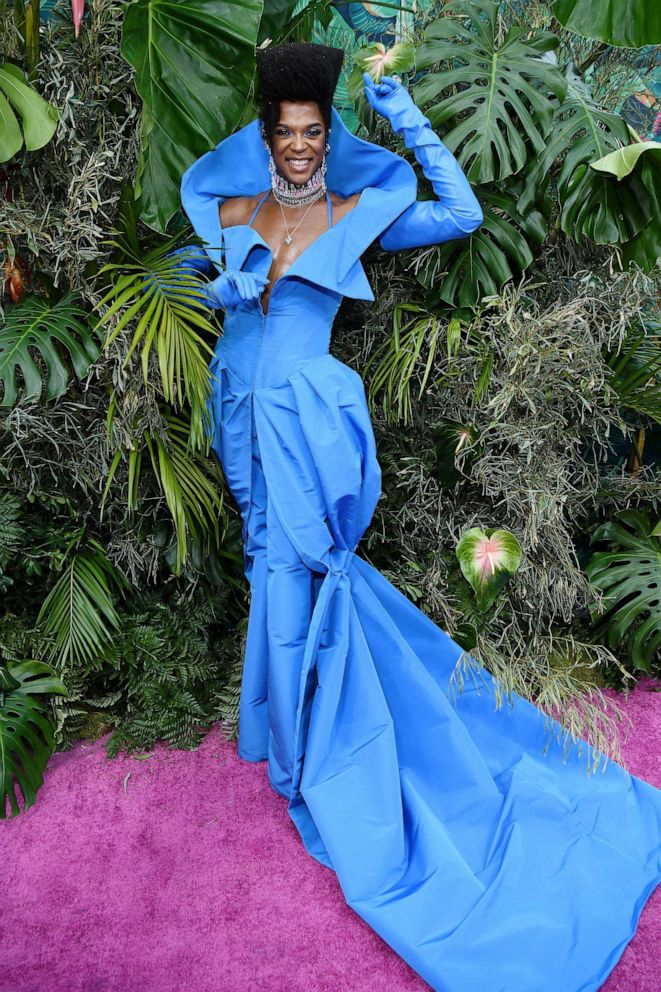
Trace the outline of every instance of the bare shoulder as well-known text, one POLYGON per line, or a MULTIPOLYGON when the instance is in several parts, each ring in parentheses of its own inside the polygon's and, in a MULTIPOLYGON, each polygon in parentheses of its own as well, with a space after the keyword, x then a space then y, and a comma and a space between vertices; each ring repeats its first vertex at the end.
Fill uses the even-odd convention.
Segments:
POLYGON ((344 198, 332 192, 331 193, 331 200, 335 218, 339 219, 347 213, 354 209, 359 200, 360 194, 356 193, 344 198))
POLYGON ((263 192, 254 196, 240 196, 227 198, 220 206, 219 211, 221 226, 225 228, 237 225, 247 224, 263 193, 263 192))

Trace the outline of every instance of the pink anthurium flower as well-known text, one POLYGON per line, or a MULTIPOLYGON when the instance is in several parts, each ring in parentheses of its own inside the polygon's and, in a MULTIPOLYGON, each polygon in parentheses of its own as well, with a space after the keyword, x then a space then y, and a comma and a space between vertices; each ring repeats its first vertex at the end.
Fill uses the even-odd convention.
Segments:
POLYGON ((406 42, 397 43, 391 48, 387 50, 381 42, 375 42, 366 49, 372 53, 363 58, 363 69, 368 72, 376 84, 385 73, 390 73, 410 70, 415 65, 415 49, 410 43, 406 42))
POLYGON ((495 599, 502 588, 520 565, 522 554, 521 546, 515 536, 508 531, 491 529, 485 532, 478 528, 473 528, 463 534, 457 546, 456 553, 463 574, 475 591, 480 609, 486 609, 495 599))
POLYGON ((78 38, 84 12, 85 4, 85 0, 71 0, 71 4, 74 28, 76 38, 78 38))

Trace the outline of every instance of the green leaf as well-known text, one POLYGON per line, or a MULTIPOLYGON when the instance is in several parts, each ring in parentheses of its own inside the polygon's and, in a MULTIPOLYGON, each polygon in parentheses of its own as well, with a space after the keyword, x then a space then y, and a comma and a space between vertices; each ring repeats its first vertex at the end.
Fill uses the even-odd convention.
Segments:
POLYGON ((11 406, 19 402, 32 402, 41 399, 45 380, 47 401, 65 394, 71 377, 70 365, 76 377, 81 380, 100 353, 100 348, 74 295, 68 292, 59 302, 53 303, 36 296, 26 296, 21 303, 5 308, 5 322, 0 328, 0 385, 4 388, 0 406, 11 406), (32 351, 38 352, 45 366, 45 373, 33 356, 32 351), (63 350, 68 354, 69 363, 65 364, 62 355, 63 350), (22 378, 22 389, 19 384, 18 372, 22 378))
POLYGON ((20 521, 21 517, 21 501, 11 493, 0 493, 0 572, 17 550, 21 547, 23 532, 20 521))
POLYGON ((622 253, 625 264, 634 261, 646 271, 650 271, 661 257, 661 154, 661 143, 652 141, 635 141, 591 163, 591 167, 596 170, 610 173, 623 183, 641 183, 646 191, 652 205, 650 210, 651 218, 646 226, 623 245, 622 253))
POLYGON ((456 554, 462 573, 474 590, 480 610, 486 610, 493 602, 501 590, 518 568, 522 559, 522 549, 516 537, 508 531, 493 529, 483 531, 478 527, 470 529, 463 534, 456 548, 456 554))
MULTIPOLYGON (((442 243, 429 254, 429 259, 418 269, 417 278, 428 289, 435 293, 431 300, 444 301, 451 306, 474 307, 486 296, 496 296, 504 284, 524 272, 532 262, 533 256, 529 242, 543 243, 547 230, 547 222, 542 212, 531 205, 525 214, 519 212, 516 195, 519 185, 513 184, 508 188, 480 190, 480 200, 484 215, 483 224, 468 237, 442 243)), ((542 208, 548 211, 548 203, 543 203, 542 208)))
POLYGON ((186 559, 189 534, 197 542, 202 534, 213 533, 219 542, 218 522, 223 516, 223 498, 218 486, 206 476, 202 459, 190 447, 189 427, 178 417, 166 416, 167 435, 165 439, 145 433, 144 438, 150 454, 154 475, 164 496, 173 521, 177 537, 177 557, 176 568, 179 569, 186 559))
POLYGON ((596 161, 591 162, 591 167, 597 171, 611 173, 619 180, 630 174, 636 166, 641 156, 647 152, 661 153, 661 143, 654 141, 636 141, 604 156, 596 161))
POLYGON ((37 623, 43 623, 43 632, 54 637, 54 653, 60 665, 70 662, 87 663, 93 661, 112 640, 113 632, 119 629, 120 621, 114 605, 113 591, 127 589, 129 584, 123 573, 107 559, 104 549, 95 540, 90 540, 88 547, 76 551, 68 561, 62 574, 43 603, 37 618, 37 623))
POLYGON ((5 162, 12 158, 20 149, 23 144, 23 139, 18 121, 9 103, 1 92, 0 94, 0 162, 5 162))
POLYGON ((280 43, 289 23, 292 19, 293 12, 299 0, 266 0, 259 27, 258 46, 268 38, 274 43, 280 43))
POLYGON ((657 0, 583 0, 554 0, 553 12, 562 25, 576 33, 589 38, 598 39, 610 45, 629 48, 638 48, 648 45, 661 44, 661 6, 657 0))
POLYGON ((34 659, 9 664, 9 668, 0 667, 0 819, 7 819, 6 805, 9 798, 12 818, 21 813, 17 800, 16 788, 21 789, 24 811, 34 804, 37 791, 44 781, 43 773, 55 746, 53 721, 49 713, 50 706, 47 699, 37 699, 33 697, 51 694, 67 695, 67 688, 53 673, 51 667, 34 659))
POLYGON ((585 237, 598 244, 620 244, 629 240, 645 228, 653 216, 654 199, 639 174, 633 174, 621 182, 590 167, 592 163, 628 143, 629 133, 623 119, 596 106, 584 85, 578 79, 572 79, 567 99, 555 114, 552 133, 544 150, 529 173, 519 207, 524 212, 543 188, 548 187, 557 159, 562 161, 557 178, 557 191, 560 208, 559 224, 563 231, 579 243, 585 237))
POLYGON ((393 335, 376 350, 366 365, 366 372, 374 368, 369 387, 369 401, 374 402, 378 394, 382 394, 383 407, 387 417, 392 421, 403 420, 404 424, 412 420, 413 410, 411 388, 414 378, 419 378, 418 400, 434 384, 430 379, 436 353, 445 332, 445 326, 437 317, 418 305, 408 304, 397 304, 393 312, 393 335))
POLYGON ((558 69, 540 56, 558 46, 558 39, 550 32, 538 32, 529 37, 529 27, 510 27, 501 41, 498 31, 498 5, 487 0, 476 0, 470 4, 460 0, 452 0, 444 6, 444 17, 432 23, 425 32, 426 41, 416 50, 417 70, 439 66, 438 71, 429 72, 413 89, 416 103, 429 108, 425 111, 434 129, 445 124, 449 129, 443 138, 444 143, 458 158, 470 182, 481 183, 499 180, 521 171, 532 150, 540 154, 545 148, 545 139, 551 130, 556 102, 565 98, 567 81, 558 69))
POLYGON ((0 68, 0 162, 6 162, 15 155, 24 144, 28 151, 39 149, 49 142, 55 132, 59 116, 57 109, 43 99, 27 82, 20 68, 10 63, 4 63, 0 68), (22 134, 15 112, 20 116, 22 125, 22 134))
POLYGON ((451 418, 441 418, 436 424, 434 435, 435 463, 431 473, 437 480, 442 488, 451 488, 470 473, 470 469, 476 458, 481 452, 483 446, 477 443, 477 435, 475 429, 451 418))
POLYGON ((620 405, 632 410, 643 413, 661 425, 661 328, 636 327, 628 329, 618 350, 610 352, 605 350, 604 358, 612 373, 609 384, 616 391, 620 405))
POLYGON ((141 218, 161 233, 179 206, 179 187, 182 174, 192 162, 230 134, 241 118, 253 79, 255 65, 254 51, 264 0, 240 0, 234 3, 215 0, 136 0, 125 11, 121 53, 136 70, 135 86, 143 102, 141 158, 136 192, 141 201, 141 218))
POLYGON ((611 545, 611 550, 595 553, 586 567, 586 573, 590 581, 603 595, 603 609, 601 614, 592 613, 606 630, 607 642, 612 650, 622 645, 626 648, 635 667, 649 672, 655 658, 659 657, 661 650, 661 542, 652 535, 653 527, 646 512, 635 510, 623 510, 615 515, 615 520, 599 525, 592 534, 591 542, 606 541, 611 545))
POLYGON ((187 255, 169 256, 186 232, 169 239, 146 254, 136 254, 130 237, 120 232, 117 240, 108 243, 120 249, 122 261, 105 265, 99 274, 111 276, 111 286, 97 307, 104 311, 97 327, 110 327, 105 343, 106 347, 128 326, 132 331, 131 342, 124 360, 125 365, 135 350, 140 347, 144 382, 148 383, 149 357, 153 349, 157 357, 163 395, 168 404, 181 406, 186 401, 191 406, 196 427, 196 447, 202 435, 202 418, 210 392, 211 382, 209 363, 214 351, 200 331, 212 339, 218 336, 218 329, 211 323, 212 313, 200 298, 201 279, 197 274, 180 268, 187 255))

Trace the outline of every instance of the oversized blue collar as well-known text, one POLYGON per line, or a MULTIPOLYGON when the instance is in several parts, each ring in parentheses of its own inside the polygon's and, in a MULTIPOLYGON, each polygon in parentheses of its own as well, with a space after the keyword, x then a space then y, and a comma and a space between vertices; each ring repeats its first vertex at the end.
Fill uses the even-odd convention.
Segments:
MULTIPOLYGON (((300 277, 349 297, 372 300, 374 296, 360 261, 363 252, 417 197, 417 180, 411 165, 399 155, 354 135, 347 129, 338 111, 332 107, 331 151, 327 155, 326 183, 330 190, 343 197, 356 193, 361 194, 357 205, 306 248, 281 278, 300 277)), ((233 225, 223 230, 219 219, 219 205, 228 197, 257 195, 271 186, 267 151, 259 133, 259 123, 257 118, 223 140, 189 167, 182 178, 181 197, 183 207, 210 258, 219 266, 241 268, 252 248, 258 245, 270 253, 270 248, 254 228, 244 225, 233 225)))

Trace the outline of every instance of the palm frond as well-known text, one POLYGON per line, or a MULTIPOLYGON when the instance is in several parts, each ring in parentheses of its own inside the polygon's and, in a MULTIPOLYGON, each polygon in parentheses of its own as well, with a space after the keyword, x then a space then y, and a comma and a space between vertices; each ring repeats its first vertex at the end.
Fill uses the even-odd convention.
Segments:
POLYGON ((124 357, 125 366, 139 346, 144 382, 148 382, 151 351, 155 351, 160 377, 160 387, 165 401, 179 408, 186 402, 192 407, 195 425, 194 438, 197 446, 202 447, 204 433, 200 427, 210 391, 211 377, 207 366, 214 349, 204 337, 216 338, 219 332, 210 319, 211 312, 202 299, 200 277, 194 273, 182 271, 181 264, 186 258, 185 253, 173 258, 168 256, 180 239, 178 235, 155 248, 143 257, 136 254, 130 242, 126 239, 112 240, 107 243, 122 252, 126 260, 105 265, 100 273, 111 278, 111 286, 97 306, 103 312, 97 325, 107 329, 104 345, 106 349, 124 330, 132 331, 129 346, 124 357))
POLYGON ((189 537, 193 537, 198 543, 203 535, 212 534, 217 545, 221 539, 219 523, 225 516, 221 480, 209 479, 207 465, 200 453, 195 450, 191 436, 191 427, 183 419, 172 414, 163 414, 163 433, 144 430, 140 439, 132 439, 126 450, 119 448, 115 453, 110 466, 101 502, 102 514, 108 493, 120 464, 126 461, 128 474, 128 503, 130 511, 137 509, 139 487, 144 471, 145 464, 151 465, 154 480, 168 507, 177 537, 176 569, 180 570, 188 556, 189 537), (145 450, 150 455, 147 463, 143 457, 145 450))
POLYGON ((82 550, 75 551, 66 562, 63 572, 43 603, 36 622, 43 624, 43 632, 54 637, 53 656, 57 657, 59 663, 91 661, 100 653, 120 627, 119 617, 115 608, 113 592, 128 589, 128 583, 123 573, 110 562, 100 544, 92 539, 82 550))

